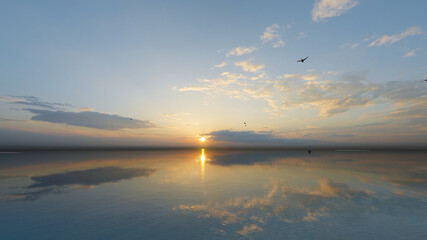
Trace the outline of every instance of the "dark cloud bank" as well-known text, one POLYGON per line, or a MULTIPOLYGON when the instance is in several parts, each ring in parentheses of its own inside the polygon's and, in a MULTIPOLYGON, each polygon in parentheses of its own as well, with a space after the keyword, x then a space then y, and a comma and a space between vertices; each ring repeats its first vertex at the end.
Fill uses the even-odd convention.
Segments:
POLYGON ((144 121, 121 116, 89 111, 81 112, 52 111, 51 110, 25 109, 30 112, 35 114, 37 114, 30 119, 33 120, 42 121, 54 123, 61 123, 69 125, 109 130, 114 130, 126 128, 148 128, 156 126, 149 121, 144 121))
POLYGON ((319 140, 309 140, 297 138, 286 138, 278 136, 270 132, 241 131, 223 130, 218 131, 214 131, 209 133, 202 134, 210 137, 214 141, 219 143, 231 144, 234 146, 237 144, 245 145, 260 146, 297 146, 309 144, 320 143, 322 142, 319 140))

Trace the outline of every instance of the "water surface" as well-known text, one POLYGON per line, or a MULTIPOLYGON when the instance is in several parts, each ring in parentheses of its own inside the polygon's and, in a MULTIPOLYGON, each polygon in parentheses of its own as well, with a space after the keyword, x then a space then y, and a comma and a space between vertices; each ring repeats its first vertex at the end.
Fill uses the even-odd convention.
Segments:
POLYGON ((310 156, 304 151, 269 151, 205 150, 144 151, 45 151, 0 153, 0 239, 427 239, 427 152, 421 151, 340 151, 314 151, 310 156))

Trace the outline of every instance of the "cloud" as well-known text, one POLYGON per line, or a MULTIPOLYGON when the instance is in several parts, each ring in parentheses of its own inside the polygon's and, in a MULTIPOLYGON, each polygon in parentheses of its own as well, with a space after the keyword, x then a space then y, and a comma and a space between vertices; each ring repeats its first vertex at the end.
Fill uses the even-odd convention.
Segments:
POLYGON ((114 130, 126 128, 148 128, 156 126, 149 121, 145 121, 134 119, 128 117, 124 117, 117 115, 112 115, 104 113, 96 112, 79 112, 55 111, 48 110, 30 109, 24 109, 36 115, 31 118, 31 120, 42 121, 54 123, 61 123, 69 125, 109 130, 114 130))
POLYGON ((176 90, 181 92, 190 91, 205 91, 210 89, 208 87, 192 86, 190 87, 188 87, 176 88, 176 90))
POLYGON ((412 50, 408 52, 404 55, 402 56, 405 57, 411 57, 416 56, 416 51, 420 50, 419 49, 415 49, 413 50, 412 50))
POLYGON ((258 49, 255 47, 241 47, 239 46, 231 50, 227 53, 226 54, 227 58, 229 56, 240 56, 251 53, 258 49))
POLYGON ((347 73, 342 75, 340 79, 334 81, 330 80, 326 81, 308 81, 303 83, 286 80, 280 81, 275 83, 275 88, 280 91, 286 94, 282 103, 282 107, 287 108, 320 108, 322 116, 333 116, 347 111, 353 108, 358 107, 365 106, 374 102, 374 100, 380 98, 379 85, 371 83, 366 83, 364 74, 359 74, 347 73))
POLYGON ((318 22, 324 19, 342 15, 344 13, 359 4, 357 0, 317 0, 314 5, 311 13, 313 21, 318 22))
POLYGON ((350 48, 354 49, 360 46, 360 43, 346 43, 341 45, 340 44, 340 48, 350 48))
MULTIPOLYGON (((283 116, 285 111, 292 111, 298 109, 305 110, 319 110, 319 116, 324 117, 329 117, 338 115, 357 108, 372 106, 378 104, 402 104, 406 105, 414 103, 421 100, 426 94, 427 89, 420 87, 421 81, 412 82, 406 81, 379 83, 368 81, 367 76, 367 72, 353 73, 349 72, 345 73, 330 71, 319 74, 314 73, 304 74, 286 74, 276 77, 278 80, 269 80, 266 74, 261 71, 261 75, 255 76, 245 75, 227 72, 223 72, 219 78, 213 79, 205 79, 199 80, 203 85, 178 89, 178 91, 190 90, 199 91, 203 90, 208 93, 226 95, 233 98, 248 99, 261 99, 269 106, 263 110, 274 116, 283 116), (333 79, 329 78, 333 75, 333 79)), ((245 69, 254 71, 261 67, 253 67, 250 61, 235 63, 245 69)))
POLYGON ((228 64, 224 61, 223 61, 219 64, 215 65, 212 69, 217 68, 221 68, 226 66, 228 64))
POLYGON ((246 61, 237 62, 236 61, 235 66, 239 66, 243 68, 241 69, 246 72, 256 72, 264 68, 264 65, 262 64, 253 64, 248 60, 246 61))
MULTIPOLYGON (((272 146, 276 145, 277 146, 281 146, 293 144, 301 144, 306 143, 307 140, 294 138, 287 138, 279 136, 270 132, 239 131, 225 130, 221 130, 219 131, 213 131, 209 133, 205 133, 200 135, 211 137, 209 138, 218 143, 223 143, 239 145, 251 145, 256 146, 267 145, 272 146)), ((310 140, 312 141, 319 142, 314 140, 310 140)))
POLYGON ((79 107, 81 108, 77 108, 73 109, 73 111, 80 112, 90 111, 94 111, 95 109, 88 107, 79 107))
MULTIPOLYGON (((226 72, 222 72, 218 78, 210 79, 201 79, 197 80, 203 85, 201 86, 196 86, 177 88, 173 88, 177 91, 183 92, 186 91, 201 91, 206 92, 210 94, 221 94, 229 96, 233 98, 247 98, 244 93, 241 89, 248 84, 248 76, 241 74, 226 72)), ((258 75, 254 77, 259 77, 258 75)))
POLYGON ((390 45, 399 41, 405 38, 412 36, 418 35, 423 33, 422 29, 418 26, 412 26, 414 27, 410 27, 403 32, 398 34, 394 34, 390 36, 389 35, 385 35, 379 38, 378 38, 369 44, 369 47, 375 46, 379 46, 386 45, 384 44, 390 45))
POLYGON ((282 39, 282 37, 279 31, 280 30, 280 26, 277 24, 273 24, 265 29, 264 33, 260 36, 260 39, 265 43, 270 42, 272 43, 274 48, 282 47, 285 46, 285 42, 282 39))
POLYGON ((346 137, 344 138, 353 137, 356 135, 350 134, 338 134, 334 133, 329 136, 330 137, 336 137, 341 138, 346 137))
POLYGON ((289 79, 300 79, 308 81, 312 81, 318 79, 320 75, 316 74, 308 74, 304 75, 296 74, 286 74, 278 78, 289 79))
POLYGON ((246 237, 249 233, 256 232, 262 232, 263 230, 262 228, 254 224, 249 224, 251 225, 242 226, 244 227, 240 230, 235 232, 241 235, 246 237))
POLYGON ((0 97, 0 100, 10 102, 10 104, 16 104, 44 108, 44 109, 55 110, 66 109, 73 106, 69 104, 58 103, 54 103, 43 101, 40 98, 32 96, 14 96, 12 97, 0 97))

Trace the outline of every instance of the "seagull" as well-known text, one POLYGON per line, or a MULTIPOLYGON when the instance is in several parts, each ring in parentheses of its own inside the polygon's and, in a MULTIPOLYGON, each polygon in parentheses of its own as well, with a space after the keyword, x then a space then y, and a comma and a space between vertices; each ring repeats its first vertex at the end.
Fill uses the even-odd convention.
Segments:
POLYGON ((312 149, 311 145, 309 145, 307 150, 310 155, 312 151, 312 149))
POLYGON ((308 56, 305 58, 303 58, 299 60, 296 61, 298 62, 304 62, 308 57, 308 56))

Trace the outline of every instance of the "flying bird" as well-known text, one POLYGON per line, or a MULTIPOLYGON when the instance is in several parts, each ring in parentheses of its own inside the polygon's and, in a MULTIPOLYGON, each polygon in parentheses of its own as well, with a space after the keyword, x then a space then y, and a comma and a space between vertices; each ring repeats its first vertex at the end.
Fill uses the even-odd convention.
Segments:
POLYGON ((298 62, 304 62, 308 57, 308 56, 305 58, 303 58, 299 60, 296 61, 298 62))
POLYGON ((246 122, 244 122, 244 125, 247 126, 246 122))

